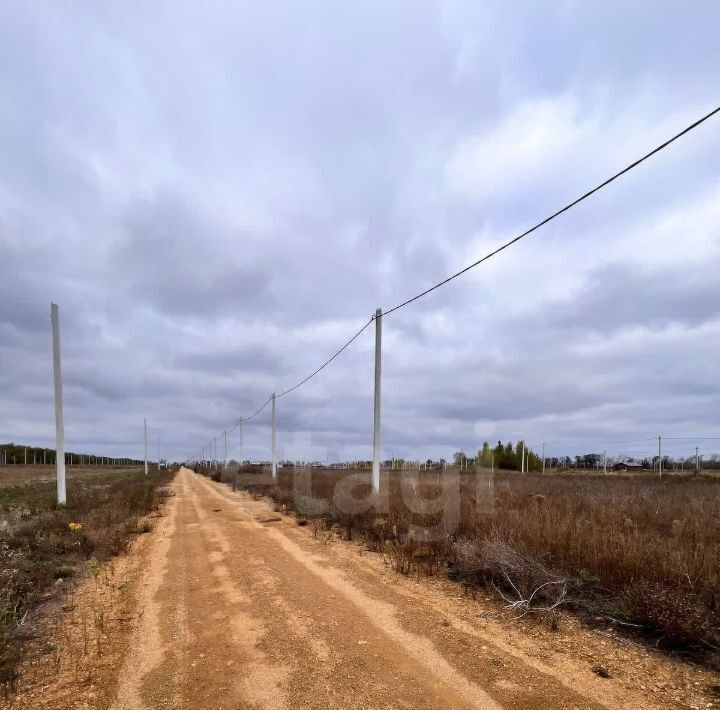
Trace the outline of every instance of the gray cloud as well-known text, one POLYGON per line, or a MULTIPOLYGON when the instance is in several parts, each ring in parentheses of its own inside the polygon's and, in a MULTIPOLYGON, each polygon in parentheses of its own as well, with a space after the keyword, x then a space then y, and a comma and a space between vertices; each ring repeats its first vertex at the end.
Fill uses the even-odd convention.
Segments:
MULTIPOLYGON (((0 9, 0 408, 0 440, 53 443, 49 301, 61 304, 68 444, 110 454, 140 455, 143 417, 168 454, 185 457, 268 398, 301 380, 352 335, 378 306, 388 308, 489 251, 707 111, 720 65, 716 4, 704 1, 693 14, 673 3, 584 5, 453 1, 304 5, 276 1, 215 4, 201 12, 189 2, 39 8, 7 4, 0 9)), ((664 435, 716 436, 720 241, 719 123, 714 120, 573 211, 476 270, 384 321, 384 449, 396 455, 443 455, 490 440, 564 441, 563 446, 664 435)), ((330 456, 369 456, 372 420, 373 334, 372 328, 307 386, 277 401, 282 446, 290 446, 299 431, 330 456)), ((246 426, 249 456, 268 456, 268 409, 246 426)))
POLYGON ((689 262, 658 268, 647 268, 641 264, 607 263, 587 273, 586 282, 572 297, 572 301, 556 306, 549 321, 556 326, 573 327, 583 330, 611 333, 624 328, 639 327, 661 330, 676 322, 690 328, 720 318, 720 260, 714 259, 700 264, 689 262))

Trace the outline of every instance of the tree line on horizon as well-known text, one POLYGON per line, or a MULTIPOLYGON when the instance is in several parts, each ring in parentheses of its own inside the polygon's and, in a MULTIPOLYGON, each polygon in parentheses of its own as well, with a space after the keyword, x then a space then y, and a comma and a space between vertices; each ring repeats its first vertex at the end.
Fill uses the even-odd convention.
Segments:
POLYGON ((474 462, 478 466, 489 468, 493 466, 497 469, 514 470, 518 471, 522 470, 522 458, 524 449, 526 460, 526 471, 539 471, 542 467, 542 459, 534 452, 526 447, 522 439, 513 446, 512 442, 503 443, 499 440, 495 447, 491 448, 489 442, 485 441, 475 457, 467 456, 463 450, 453 453, 453 462, 459 466, 467 460, 474 462))
MULTIPOLYGON (((9 464, 23 464, 27 461, 27 465, 36 464, 56 464, 56 453, 55 449, 40 447, 27 446, 10 442, 11 443, 0 444, 0 463, 9 464)), ((103 461, 109 464, 118 464, 127 461, 136 466, 144 462, 140 460, 133 460, 126 457, 110 457, 91 454, 65 451, 66 463, 71 461, 75 464, 84 463, 96 464, 103 461)))
MULTIPOLYGON (((521 471, 524 442, 520 440, 513 446, 512 441, 504 444, 500 441, 492 448, 486 440, 475 457, 469 456, 462 450, 453 453, 453 461, 456 466, 467 463, 485 468, 521 471)), ((629 456, 607 457, 606 462, 603 453, 589 453, 576 456, 546 457, 546 467, 554 468, 601 469, 605 462, 609 469, 614 463, 635 463, 645 469, 657 468, 658 456, 635 457, 629 456)), ((542 471, 542 457, 531 449, 525 448, 526 466, 525 471, 542 471)), ((684 461, 694 463, 694 456, 676 457, 663 454, 662 465, 665 470, 675 467, 684 461)), ((713 453, 702 459, 702 465, 706 468, 720 468, 720 455, 713 453)))

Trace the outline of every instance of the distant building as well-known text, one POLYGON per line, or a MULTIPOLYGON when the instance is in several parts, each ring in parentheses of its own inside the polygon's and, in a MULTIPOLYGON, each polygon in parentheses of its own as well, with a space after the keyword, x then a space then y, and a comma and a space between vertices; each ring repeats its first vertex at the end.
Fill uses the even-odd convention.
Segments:
POLYGON ((613 465, 612 470, 615 471, 642 471, 643 469, 642 465, 638 463, 632 463, 620 462, 613 465))

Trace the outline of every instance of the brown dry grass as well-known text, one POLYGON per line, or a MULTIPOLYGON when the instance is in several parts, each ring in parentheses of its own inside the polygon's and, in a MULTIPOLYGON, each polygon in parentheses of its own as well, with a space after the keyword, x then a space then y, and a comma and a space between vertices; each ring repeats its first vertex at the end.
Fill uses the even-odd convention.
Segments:
POLYGON ((142 532, 144 527, 138 525, 139 518, 156 509, 164 497, 164 486, 172 479, 172 474, 164 472, 147 477, 141 472, 106 471, 72 475, 68 479, 68 505, 61 507, 56 504, 55 482, 38 480, 18 485, 0 486, 0 683, 6 692, 14 687, 28 637, 33 632, 26 622, 28 615, 40 602, 50 597, 58 582, 75 576, 79 568, 88 563, 90 572, 99 575, 101 562, 124 551, 132 535, 142 532))
MULTIPOLYGON (((16 485, 35 482, 49 482, 55 480, 56 469, 54 464, 42 465, 4 465, 0 466, 0 486, 16 485)), ((88 476, 93 476, 102 471, 118 474, 135 473, 142 470, 142 467, 135 466, 109 467, 66 465, 66 475, 68 480, 84 478, 88 476)))

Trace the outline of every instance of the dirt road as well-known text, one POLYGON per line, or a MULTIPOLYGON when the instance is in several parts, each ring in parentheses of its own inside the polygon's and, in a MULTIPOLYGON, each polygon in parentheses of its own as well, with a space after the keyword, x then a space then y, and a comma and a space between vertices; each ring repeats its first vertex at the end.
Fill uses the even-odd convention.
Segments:
POLYGON ((379 555, 360 555, 357 548, 341 543, 325 544, 288 518, 274 513, 268 505, 183 469, 174 482, 175 493, 148 549, 139 601, 142 612, 120 676, 115 710, 246 708, 478 708, 488 710, 503 708, 633 708, 672 707, 636 695, 619 684, 596 677, 586 662, 534 657, 487 626, 454 613, 462 600, 446 600, 443 593, 384 569, 379 555))

